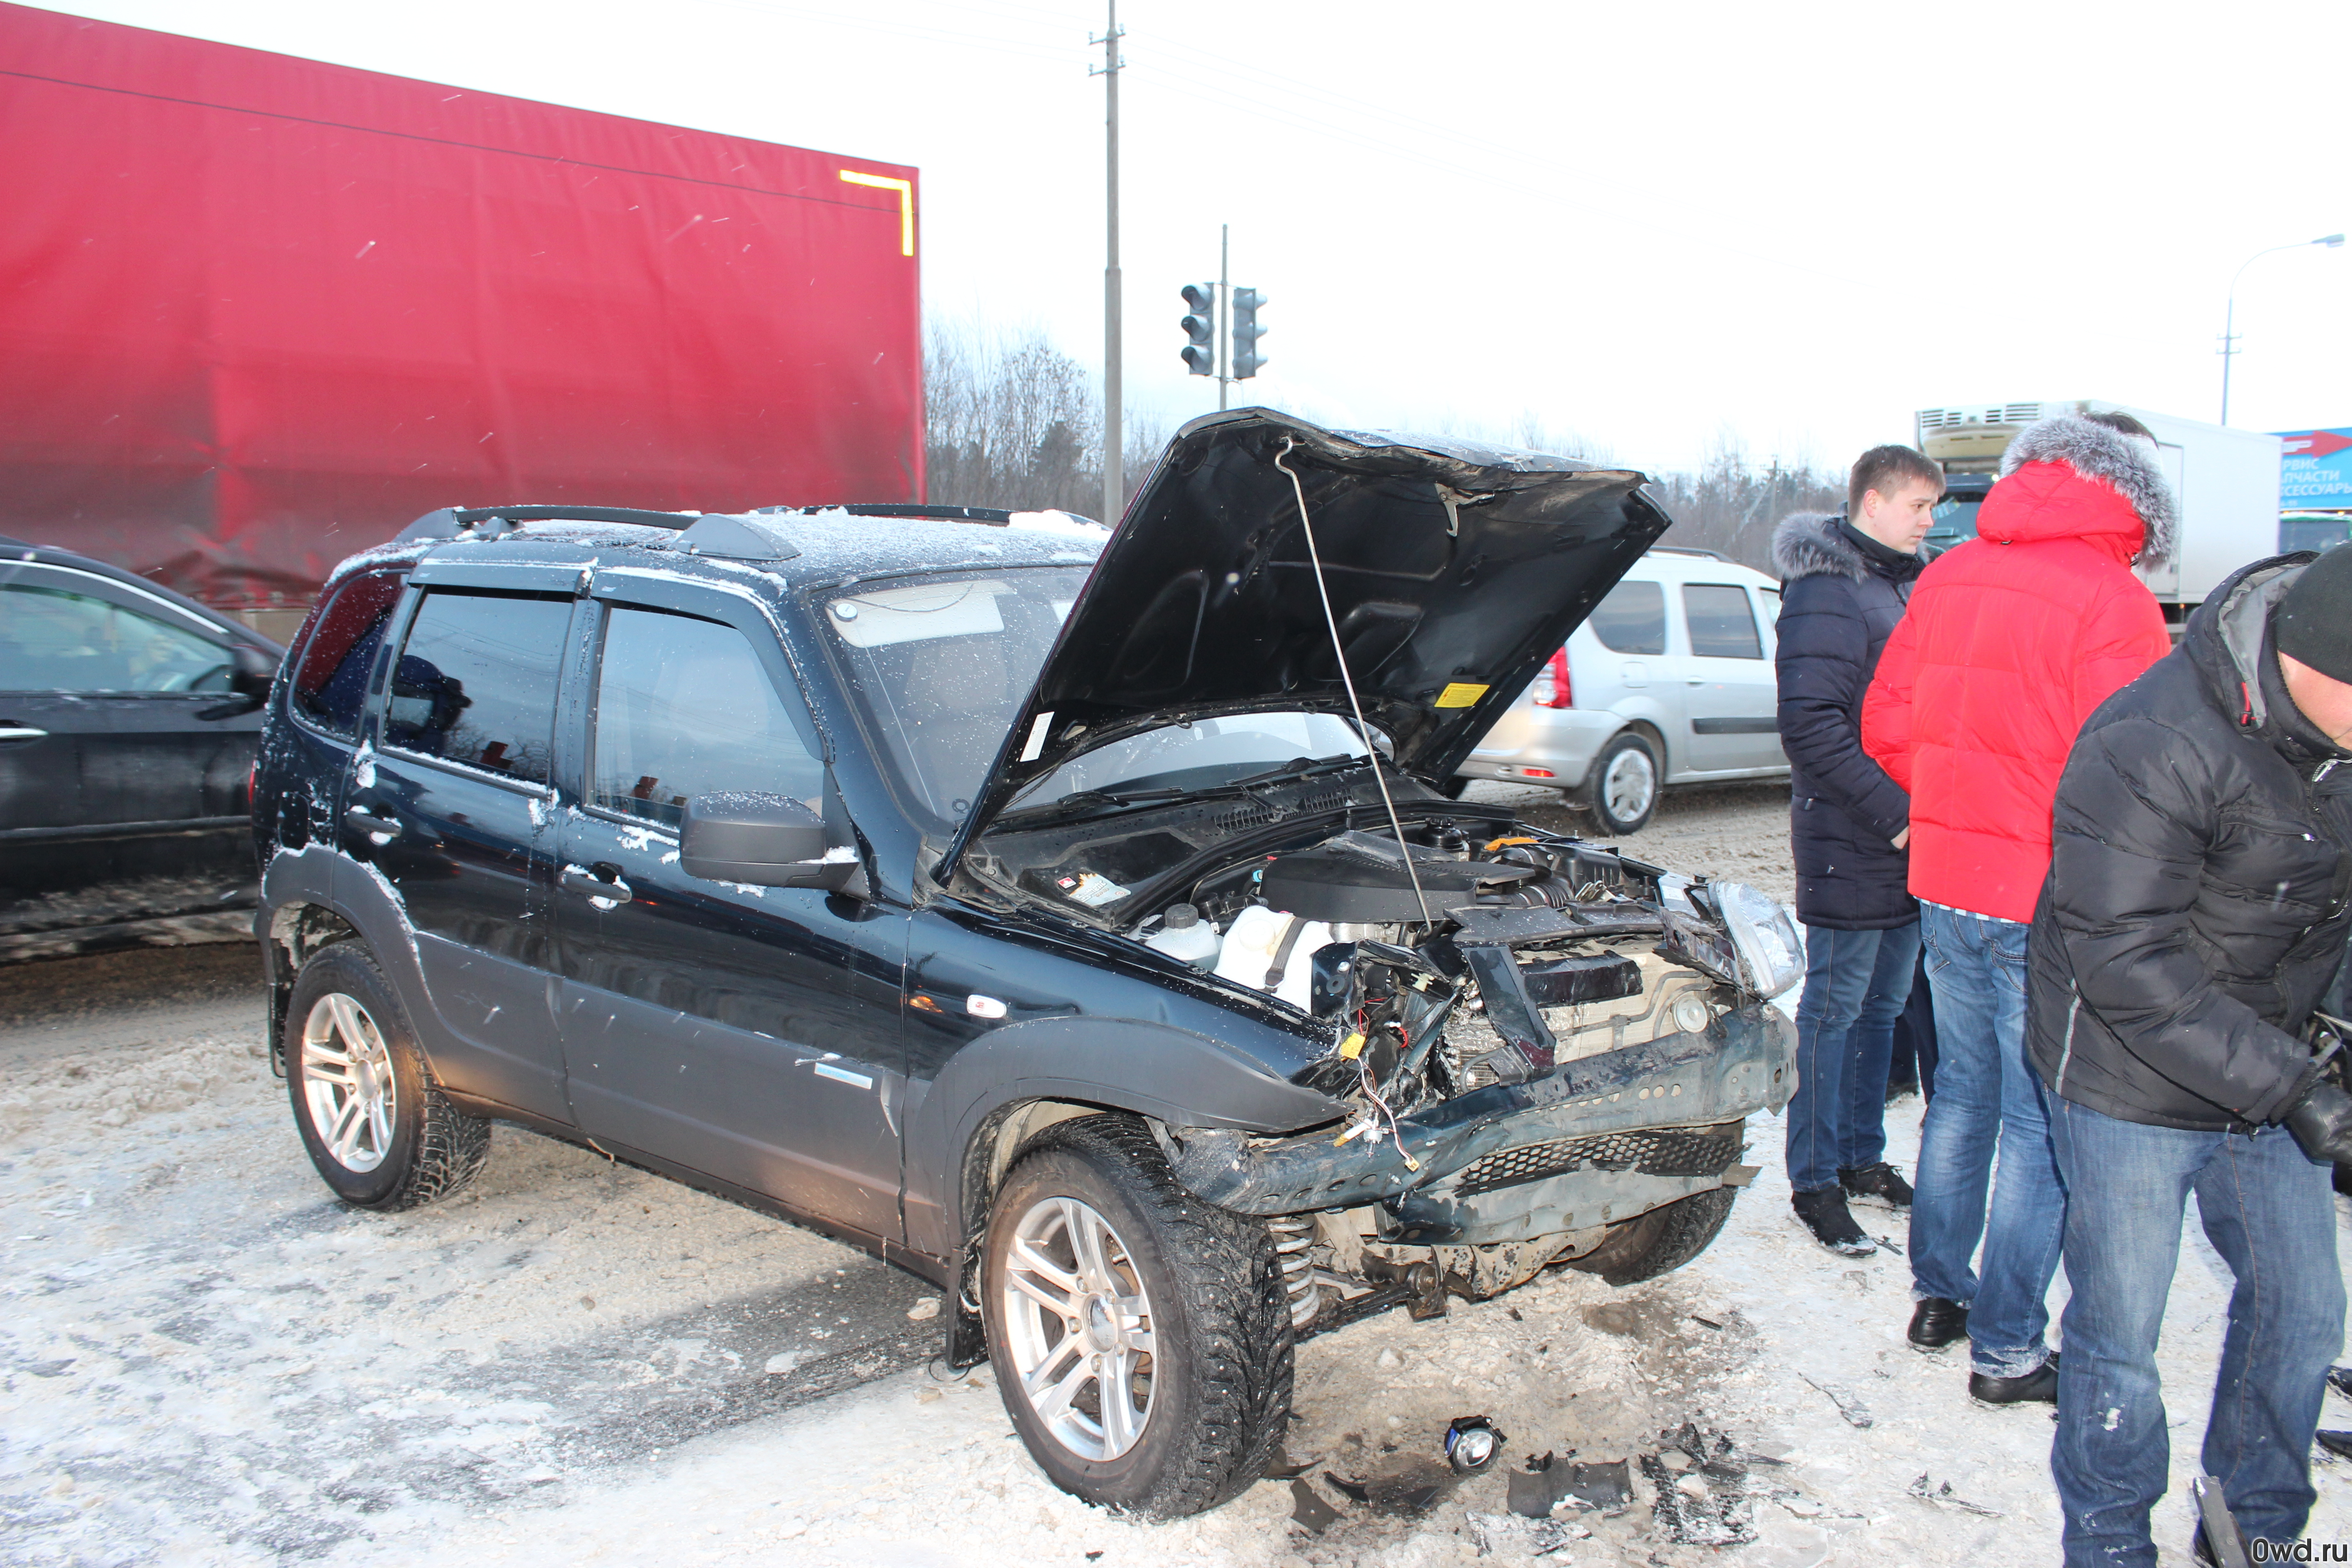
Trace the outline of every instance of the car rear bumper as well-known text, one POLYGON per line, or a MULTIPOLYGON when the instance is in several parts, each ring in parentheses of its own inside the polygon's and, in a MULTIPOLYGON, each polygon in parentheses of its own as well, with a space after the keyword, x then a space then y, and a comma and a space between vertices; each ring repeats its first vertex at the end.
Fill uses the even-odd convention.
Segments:
POLYGON ((1465 776, 1537 783, 1570 790, 1580 785, 1599 751, 1627 721, 1609 710, 1538 709, 1524 701, 1507 709, 1456 772, 1465 776))
POLYGON ((1336 1145, 1332 1131, 1259 1140, 1236 1132, 1187 1128, 1171 1136, 1171 1160, 1178 1177, 1202 1199, 1238 1212, 1269 1215, 1383 1203, 1400 1241, 1475 1245, 1560 1233, 1622 1220, 1696 1192, 1723 1185, 1740 1152, 1737 1123, 1755 1110, 1784 1107, 1794 1087, 1795 1026, 1779 1008, 1751 1003, 1722 1016, 1702 1032, 1667 1034, 1653 1041, 1581 1058, 1523 1083, 1491 1085, 1399 1119, 1395 1138, 1336 1145), (1419 1168, 1409 1168, 1396 1148, 1400 1140, 1419 1168))

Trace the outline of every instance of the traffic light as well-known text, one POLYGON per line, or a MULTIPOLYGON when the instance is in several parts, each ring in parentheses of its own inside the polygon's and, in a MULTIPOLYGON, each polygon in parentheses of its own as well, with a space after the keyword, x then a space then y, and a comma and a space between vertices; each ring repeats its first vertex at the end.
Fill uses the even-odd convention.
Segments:
POLYGON ((1180 323, 1191 341, 1181 353, 1192 374, 1206 376, 1215 374, 1215 285, 1212 283, 1184 285, 1180 292, 1190 312, 1180 323))
POLYGON ((1254 377, 1266 361, 1255 349, 1255 344, 1267 330, 1256 323, 1256 312, 1265 299, 1258 290, 1249 288, 1234 288, 1230 296, 1230 310, 1232 322, 1230 375, 1235 380, 1254 377))

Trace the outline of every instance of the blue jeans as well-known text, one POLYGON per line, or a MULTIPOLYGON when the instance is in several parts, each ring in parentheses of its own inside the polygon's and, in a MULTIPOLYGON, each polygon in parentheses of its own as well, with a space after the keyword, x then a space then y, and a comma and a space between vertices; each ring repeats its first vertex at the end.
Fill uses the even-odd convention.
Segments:
POLYGON ((2026 1054, 2024 1037, 2027 925, 1923 906, 1922 927, 1937 1034, 1937 1089, 1925 1115, 1909 1237, 1915 1299, 1940 1298, 1969 1305, 1973 1368, 1986 1375, 2010 1377, 2031 1373, 2045 1361, 2046 1295, 2059 1260, 2066 1200, 2048 1134, 2046 1091, 2026 1054), (1982 1276, 1970 1268, 1980 1236, 1983 1242, 1982 1276), (1991 1181, 1998 1148, 1998 1182, 1991 1181))
POLYGON ((1806 932, 1807 976, 1796 1010, 1798 1041, 1796 1092, 1787 1110, 1786 1158, 1792 1192, 1804 1193, 1836 1186, 1839 1172, 1878 1163, 1885 1154, 1884 1117, 1894 1025, 1908 995, 1918 951, 1919 927, 1915 923, 1882 931, 1847 931, 1809 926, 1806 932))
POLYGON ((2243 1533, 2285 1543, 2302 1536, 2315 1496, 2307 1466, 2329 1366, 2342 1346, 2346 1299, 2337 1261, 2330 1167, 2308 1161, 2284 1128, 2241 1133, 2186 1131, 2126 1122, 2069 1101, 2053 1100, 2053 1134, 2070 1196, 2063 1250, 2073 1293, 2066 1310, 2052 1468, 2064 1513, 2064 1563, 2072 1568, 2154 1568, 2149 1512, 2168 1488, 2168 1441, 2156 1356, 2169 1286, 2177 1267, 2187 1194, 2194 1191, 2205 1232, 2236 1279, 2200 1464, 2217 1481, 2243 1533))

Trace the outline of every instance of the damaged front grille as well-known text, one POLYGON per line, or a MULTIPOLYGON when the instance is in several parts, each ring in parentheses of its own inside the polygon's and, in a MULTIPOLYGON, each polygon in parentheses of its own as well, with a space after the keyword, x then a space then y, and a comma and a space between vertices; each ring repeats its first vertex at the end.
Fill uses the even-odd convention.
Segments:
POLYGON ((1734 1121, 1703 1128, 1628 1130, 1528 1145, 1488 1154, 1465 1168, 1458 1178, 1457 1191, 1465 1197, 1565 1173, 1587 1164, 1601 1170, 1672 1177, 1716 1176, 1735 1162, 1741 1151, 1745 1123, 1734 1121))

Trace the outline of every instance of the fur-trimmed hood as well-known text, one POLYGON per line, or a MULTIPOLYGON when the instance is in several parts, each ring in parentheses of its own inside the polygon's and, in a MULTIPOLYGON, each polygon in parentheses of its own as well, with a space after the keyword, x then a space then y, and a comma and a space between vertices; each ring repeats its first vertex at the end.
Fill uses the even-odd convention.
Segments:
POLYGON ((1774 530, 1771 542, 1772 562, 1784 584, 1802 578, 1819 575, 1841 575, 1859 584, 1873 575, 1888 576, 1899 582, 1909 581, 1926 563, 1923 556, 1916 565, 1875 571, 1863 551, 1842 525, 1843 514, 1801 510, 1785 516, 1774 530))
POLYGON ((2079 416, 2060 416, 2032 424, 2012 441, 2001 459, 2001 477, 1979 516, 1979 536, 2015 541, 2070 534, 2087 537, 2131 532, 2121 512, 2126 510, 2143 535, 2137 542, 2116 539, 2124 560, 2152 563, 2171 559, 2178 539, 2177 502, 2154 455, 2144 443, 2079 416), (2038 476, 2032 470, 2042 465, 2054 466, 2081 483, 2072 486, 2046 468, 2038 476), (2100 492, 2122 501, 2118 509, 2100 492))

